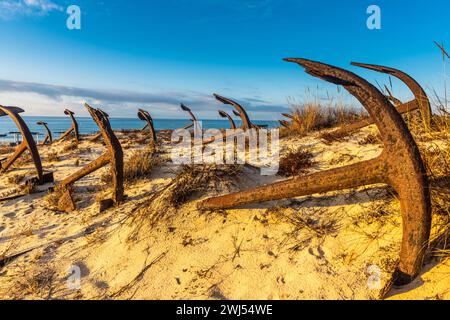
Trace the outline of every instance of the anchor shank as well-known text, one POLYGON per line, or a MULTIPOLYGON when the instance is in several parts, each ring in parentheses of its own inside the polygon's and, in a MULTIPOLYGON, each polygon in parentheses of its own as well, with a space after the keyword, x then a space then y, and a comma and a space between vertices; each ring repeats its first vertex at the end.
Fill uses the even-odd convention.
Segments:
POLYGON ((304 176, 298 176, 291 179, 233 194, 207 199, 199 203, 198 207, 201 209, 223 209, 230 208, 250 203, 269 201, 302 196, 338 190, 342 190, 370 184, 380 183, 384 182, 384 174, 385 168, 384 161, 383 162, 382 157, 348 166, 315 173, 304 176))
POLYGON ((63 180, 61 183, 62 186, 67 186, 72 184, 78 180, 101 168, 106 165, 110 162, 110 158, 108 154, 106 153, 101 156, 89 164, 70 176, 63 180))
POLYGON ((4 164, 1 164, 1 171, 4 172, 24 153, 22 152, 25 152, 27 148, 25 141, 23 141, 20 145, 15 151, 7 160, 4 164))

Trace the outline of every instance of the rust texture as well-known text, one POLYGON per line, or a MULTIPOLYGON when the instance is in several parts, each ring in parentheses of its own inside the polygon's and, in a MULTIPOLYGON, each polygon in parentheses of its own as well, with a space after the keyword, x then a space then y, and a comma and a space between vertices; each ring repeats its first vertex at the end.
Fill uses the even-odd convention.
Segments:
POLYGON ((348 166, 325 171, 303 176, 298 176, 288 180, 236 193, 204 200, 198 203, 199 209, 225 209, 245 204, 289 198, 352 188, 379 183, 384 183, 393 187, 398 194, 402 213, 403 231, 399 265, 395 275, 395 282, 399 285, 406 284, 416 277, 421 269, 429 239, 431 220, 431 209, 428 178, 417 146, 400 114, 385 96, 370 83, 349 71, 325 64, 304 59, 289 58, 285 61, 294 62, 304 67, 308 74, 343 87, 351 94, 357 98, 367 110, 377 126, 380 132, 384 146, 382 154, 377 158, 348 166))
MULTIPOLYGON (((387 87, 386 87, 388 94, 388 99, 393 102, 400 114, 404 114, 416 110, 421 110, 421 116, 426 127, 431 126, 431 105, 427 95, 419 83, 407 74, 399 70, 383 66, 374 65, 358 63, 353 62, 352 65, 353 65, 384 73, 391 75, 399 79, 407 85, 409 89, 413 92, 415 99, 411 101, 404 103, 394 97, 387 87)), ((336 133, 348 133, 376 123, 371 117, 342 127, 334 131, 336 133)))
POLYGON ((25 111, 21 108, 15 107, 0 106, 0 116, 9 116, 14 122, 20 131, 22 136, 22 140, 21 144, 17 147, 15 151, 10 157, 6 159, 5 163, 0 163, 0 172, 2 173, 6 172, 11 165, 27 150, 29 151, 36 170, 36 172, 39 183, 44 183, 43 175, 43 171, 41 159, 35 142, 30 131, 28 127, 22 118, 19 114, 25 111))
POLYGON ((93 172, 103 167, 108 164, 110 164, 110 170, 112 178, 112 186, 113 190, 112 197, 112 202, 117 205, 123 202, 124 198, 123 179, 123 153, 122 148, 110 125, 109 119, 102 110, 92 108, 88 104, 84 104, 91 116, 100 129, 103 139, 105 142, 107 149, 105 153, 95 160, 75 173, 63 180, 59 185, 62 190, 66 190, 59 202, 59 209, 66 211, 73 211, 76 207, 70 194, 69 188, 72 184, 93 172))
MULTIPOLYGON (((91 140, 93 142, 97 141, 102 137, 102 133, 101 131, 99 132, 92 137, 91 140)), ((102 110, 100 109, 96 109, 103 114, 103 116, 109 119, 109 114, 102 110)))
POLYGON ((68 137, 72 132, 77 143, 79 142, 79 137, 78 124, 74 116, 75 113, 68 109, 66 109, 63 113, 71 117, 72 125, 65 133, 64 132, 58 140, 61 141, 68 137))
POLYGON ((220 110, 218 111, 219 115, 223 118, 227 118, 228 119, 230 124, 230 128, 234 130, 236 129, 236 126, 234 121, 232 117, 226 112, 222 110, 220 110))
POLYGON ((154 146, 156 146, 157 142, 157 137, 156 132, 154 128, 153 120, 151 116, 148 111, 142 109, 138 109, 138 118, 141 120, 146 122, 146 126, 143 128, 149 128, 152 140, 151 143, 154 146))
POLYGON ((46 135, 44 139, 41 144, 41 145, 45 145, 47 144, 51 145, 53 142, 52 134, 49 128, 48 129, 48 124, 45 122, 39 121, 35 124, 42 126, 43 126, 46 131, 46 135))

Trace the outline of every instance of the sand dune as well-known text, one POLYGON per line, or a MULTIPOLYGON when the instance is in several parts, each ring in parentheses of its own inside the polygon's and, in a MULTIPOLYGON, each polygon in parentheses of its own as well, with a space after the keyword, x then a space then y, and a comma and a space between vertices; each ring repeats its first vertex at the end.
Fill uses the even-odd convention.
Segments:
MULTIPOLYGON (((239 174, 216 182, 213 187, 193 193, 177 208, 167 208, 162 197, 152 198, 176 177, 178 168, 168 161, 156 166, 149 177, 125 185, 127 200, 122 206, 99 213, 97 199, 108 192, 108 183, 103 183, 106 167, 76 183, 75 194, 78 210, 70 214, 55 211, 46 200, 46 186, 40 187, 31 194, 15 200, 0 203, 0 257, 14 257, 0 268, 0 296, 7 299, 275 299, 405 299, 450 298, 450 265, 448 261, 429 260, 421 275, 405 288, 390 288, 390 281, 397 262, 401 238, 401 221, 399 203, 392 191, 382 184, 352 190, 251 205, 224 212, 198 212, 195 202, 208 196, 221 194, 284 179, 280 176, 265 177, 252 167, 244 166, 239 174), (81 286, 75 290, 71 285, 70 271, 76 265, 81 272, 81 286), (150 224, 152 214, 157 216, 156 224, 150 224)), ((380 144, 360 143, 376 129, 368 127, 342 141, 325 145, 316 132, 305 137, 288 137, 281 140, 282 155, 292 148, 312 151, 314 164, 307 173, 345 165, 376 157, 383 150, 380 144)), ((69 141, 40 148, 44 167, 54 172, 57 182, 102 154, 103 145, 83 139, 76 149, 71 150, 69 141)), ((29 175, 33 168, 31 163, 24 163, 0 177, 0 193, 3 197, 16 191, 18 175, 29 175)), ((130 141, 125 134, 119 134, 127 158, 136 150, 145 149, 145 144, 130 141)), ((161 158, 167 158, 171 147, 167 142, 160 147, 161 158)), ((429 141, 420 143, 432 146, 440 141, 429 141)))

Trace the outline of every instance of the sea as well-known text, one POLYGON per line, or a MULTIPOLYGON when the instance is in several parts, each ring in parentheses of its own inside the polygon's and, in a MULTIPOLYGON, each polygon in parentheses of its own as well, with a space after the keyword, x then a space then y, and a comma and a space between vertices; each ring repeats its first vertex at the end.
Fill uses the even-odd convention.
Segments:
MULTIPOLYGON (((64 132, 71 127, 71 119, 68 117, 53 117, 31 116, 23 116, 24 120, 33 134, 34 139, 38 142, 42 141, 45 136, 45 129, 41 126, 37 125, 38 121, 46 122, 53 135, 53 139, 57 139, 64 132)), ((8 116, 0 117, 0 144, 8 144, 15 141, 22 138, 16 134, 19 130, 13 121, 8 116)), ((111 117, 110 122, 113 130, 141 129, 145 126, 145 122, 137 118, 117 118, 111 117)), ((164 129, 174 130, 186 126, 192 122, 188 119, 154 119, 154 124, 155 130, 166 130, 164 129)), ((100 131, 92 118, 86 117, 76 117, 80 134, 92 134, 100 131)), ((228 120, 200 120, 202 124, 203 129, 213 129, 230 128, 228 120)), ((265 125, 271 128, 278 126, 278 122, 274 121, 254 120, 253 123, 259 125, 265 125)), ((235 120, 236 126, 240 126, 242 121, 235 120)))

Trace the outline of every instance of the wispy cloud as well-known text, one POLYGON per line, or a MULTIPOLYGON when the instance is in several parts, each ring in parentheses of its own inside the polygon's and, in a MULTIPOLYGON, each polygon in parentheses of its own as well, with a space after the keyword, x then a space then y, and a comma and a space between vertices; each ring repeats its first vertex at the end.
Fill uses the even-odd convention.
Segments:
POLYGON ((53 11, 63 11, 63 7, 50 0, 0 0, 0 18, 6 20, 10 20, 16 17, 21 16, 43 16, 47 15, 53 11))
MULTIPOLYGON (((220 104, 209 94, 190 91, 184 92, 162 92, 152 93, 117 90, 97 90, 82 88, 35 83, 13 81, 0 79, 0 103, 19 106, 25 108, 28 114, 43 115, 59 115, 65 107, 70 107, 82 114, 87 114, 81 104, 86 101, 98 107, 104 108, 111 116, 120 117, 134 117, 138 107, 151 107, 152 113, 155 117, 166 118, 184 117, 179 108, 180 101, 187 104, 202 118, 216 118, 218 109, 227 109, 228 107, 220 104)), ((245 106, 249 112, 258 117, 258 114, 277 113, 286 111, 287 107, 274 104, 256 97, 236 99, 245 106)))
POLYGON ((112 91, 106 90, 94 90, 90 89, 64 86, 51 85, 47 84, 24 82, 20 82, 5 80, 0 80, 0 91, 19 92, 31 92, 43 95, 53 99, 61 101, 64 96, 84 97, 87 99, 93 99, 102 101, 106 103, 132 102, 137 103, 165 103, 172 104, 177 103, 181 100, 185 100, 189 102, 197 101, 199 97, 193 98, 192 96, 188 96, 185 94, 173 92, 169 92, 161 94, 147 93, 142 93, 116 90, 112 91))

